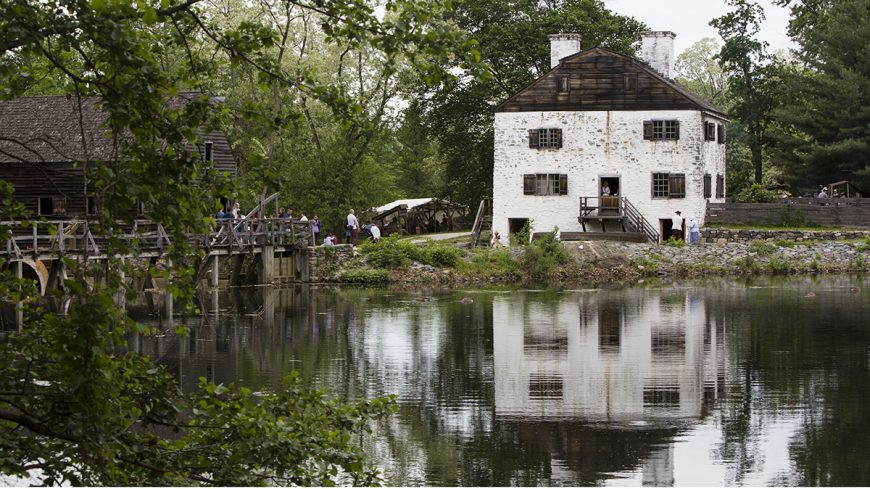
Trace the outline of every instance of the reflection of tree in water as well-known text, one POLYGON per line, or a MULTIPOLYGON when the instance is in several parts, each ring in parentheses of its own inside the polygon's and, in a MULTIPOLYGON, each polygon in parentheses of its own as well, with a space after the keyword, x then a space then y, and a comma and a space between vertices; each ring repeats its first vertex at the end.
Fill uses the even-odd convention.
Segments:
POLYGON ((800 427, 789 442, 789 456, 793 473, 772 475, 766 484, 813 486, 821 485, 852 486, 870 486, 870 473, 864 469, 870 449, 870 420, 866 408, 870 392, 867 346, 870 342, 866 291, 858 295, 849 290, 852 283, 847 277, 830 280, 791 280, 789 286, 734 290, 717 306, 717 314, 727 314, 729 319, 728 350, 733 370, 728 373, 727 395, 718 413, 724 436, 715 457, 728 462, 728 483, 740 484, 748 474, 762 470, 765 460, 761 443, 766 431, 776 422, 800 417, 800 427), (822 290, 810 302, 805 296, 807 290, 822 290))

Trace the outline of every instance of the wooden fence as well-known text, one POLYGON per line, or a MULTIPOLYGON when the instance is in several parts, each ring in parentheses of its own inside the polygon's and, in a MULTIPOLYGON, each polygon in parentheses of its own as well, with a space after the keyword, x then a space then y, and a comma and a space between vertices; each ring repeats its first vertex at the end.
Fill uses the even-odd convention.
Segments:
POLYGON ((734 224, 776 226, 784 225, 797 227, 804 226, 847 227, 870 228, 870 198, 787 198, 775 203, 707 203, 705 224, 734 224))

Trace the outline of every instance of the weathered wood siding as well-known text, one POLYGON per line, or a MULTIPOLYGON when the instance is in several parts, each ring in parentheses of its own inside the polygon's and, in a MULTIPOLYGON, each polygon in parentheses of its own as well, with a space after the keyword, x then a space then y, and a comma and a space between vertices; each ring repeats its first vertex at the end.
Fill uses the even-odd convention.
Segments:
POLYGON ((653 73, 648 66, 639 61, 604 49, 596 48, 565 59, 554 69, 499 106, 497 112, 547 111, 613 111, 626 110, 639 111, 662 110, 711 110, 700 102, 653 73), (568 89, 567 94, 559 89, 563 77, 568 77, 568 89), (626 86, 635 82, 629 80, 636 80, 636 87, 626 86))
POLYGON ((196 131, 196 135, 200 142, 195 149, 191 147, 191 151, 198 151, 204 156, 204 143, 209 142, 213 142, 213 149, 212 160, 216 170, 223 173, 227 173, 233 178, 237 178, 237 162, 232 150, 231 145, 225 133, 221 131, 217 131, 207 132, 203 130, 196 131))
POLYGON ((86 212, 86 203, 83 173, 81 167, 77 168, 71 163, 19 163, 0 163, 0 179, 10 182, 14 187, 13 200, 21 202, 34 216, 38 216, 38 198, 43 197, 65 198, 65 212, 58 212, 45 217, 52 217, 59 218, 71 216, 84 216, 86 212))
POLYGON ((835 227, 851 227, 870 228, 870 199, 835 199, 793 199, 780 203, 708 203, 706 211, 705 223, 710 224, 778 225, 811 225, 835 227))

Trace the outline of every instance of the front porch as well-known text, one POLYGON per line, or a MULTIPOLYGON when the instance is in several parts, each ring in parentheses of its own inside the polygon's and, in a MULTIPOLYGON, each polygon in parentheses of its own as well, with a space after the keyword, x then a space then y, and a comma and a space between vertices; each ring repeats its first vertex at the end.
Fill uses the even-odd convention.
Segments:
POLYGON ((582 227, 584 235, 591 239, 595 236, 599 239, 613 239, 614 231, 621 230, 621 233, 627 233, 640 235, 654 243, 659 242, 659 232, 647 221, 627 198, 620 196, 581 196, 579 200, 579 211, 578 221, 582 227), (596 223, 601 227, 601 232, 594 232, 587 229, 588 223, 596 223))

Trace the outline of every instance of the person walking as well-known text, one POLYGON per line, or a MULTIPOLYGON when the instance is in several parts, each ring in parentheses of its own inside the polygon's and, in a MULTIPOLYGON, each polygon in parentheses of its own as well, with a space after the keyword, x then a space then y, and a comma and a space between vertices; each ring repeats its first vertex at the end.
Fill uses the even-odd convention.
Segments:
POLYGON ((348 241, 348 243, 355 246, 359 235, 360 225, 354 213, 354 209, 350 209, 349 213, 346 218, 346 226, 348 241))
POLYGON ((681 216, 681 211, 675 211, 673 218, 672 217, 671 236, 676 240, 682 240, 683 236, 683 219, 681 216))

